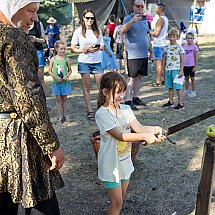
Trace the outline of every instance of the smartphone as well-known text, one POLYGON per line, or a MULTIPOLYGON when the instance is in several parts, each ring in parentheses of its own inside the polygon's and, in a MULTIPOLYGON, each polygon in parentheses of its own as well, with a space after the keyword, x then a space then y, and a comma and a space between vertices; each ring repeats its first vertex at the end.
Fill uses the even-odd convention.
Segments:
POLYGON ((100 48, 100 44, 95 44, 94 48, 100 48))
POLYGON ((146 20, 146 15, 142 15, 142 20, 146 20))

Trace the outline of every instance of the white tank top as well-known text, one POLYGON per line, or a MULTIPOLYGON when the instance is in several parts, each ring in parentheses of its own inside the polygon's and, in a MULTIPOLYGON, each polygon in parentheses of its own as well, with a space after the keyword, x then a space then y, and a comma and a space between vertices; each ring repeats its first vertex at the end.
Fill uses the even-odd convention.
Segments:
POLYGON ((168 28, 168 24, 169 22, 167 17, 165 16, 160 16, 162 17, 164 21, 164 25, 159 34, 158 37, 154 37, 154 46, 157 47, 166 46, 166 39, 168 28))

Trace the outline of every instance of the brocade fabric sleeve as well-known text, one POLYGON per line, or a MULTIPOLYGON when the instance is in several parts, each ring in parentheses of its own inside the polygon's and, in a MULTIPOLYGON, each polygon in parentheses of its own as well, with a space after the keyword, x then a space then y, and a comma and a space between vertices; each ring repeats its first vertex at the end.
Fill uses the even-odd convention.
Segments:
POLYGON ((46 105, 46 100, 44 92, 39 80, 38 73, 38 65, 36 51, 31 41, 30 41, 25 33, 18 29, 11 28, 5 35, 5 44, 3 44, 4 48, 2 49, 5 61, 5 67, 7 78, 7 89, 9 90, 13 105, 17 113, 24 123, 27 128, 36 140, 42 150, 44 154, 49 154, 58 148, 60 144, 58 138, 52 125, 49 117, 46 105))

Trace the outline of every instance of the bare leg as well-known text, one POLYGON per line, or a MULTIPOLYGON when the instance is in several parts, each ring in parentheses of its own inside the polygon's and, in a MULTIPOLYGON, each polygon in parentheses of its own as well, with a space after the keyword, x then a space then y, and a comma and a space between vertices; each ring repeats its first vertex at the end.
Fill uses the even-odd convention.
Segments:
POLYGON ((127 80, 127 87, 125 97, 125 101, 131 101, 132 99, 132 94, 134 83, 134 79, 130 77, 128 77, 127 80))
POLYGON ((62 96, 56 96, 56 106, 57 114, 57 118, 61 118, 61 114, 62 100, 62 96))
POLYGON ((141 76, 139 75, 132 80, 134 80, 133 85, 133 97, 139 97, 140 89, 142 85, 142 83, 141 76))
POLYGON ((182 90, 177 90, 178 98, 180 106, 181 105, 185 104, 184 103, 183 98, 183 94, 182 90))
POLYGON ((192 91, 195 91, 196 87, 196 82, 195 77, 191 77, 192 85, 192 91))
POLYGON ((121 74, 122 70, 122 59, 117 59, 119 67, 119 71, 121 74))
POLYGON ((168 97, 169 97, 169 101, 172 102, 173 102, 174 92, 175 91, 171 88, 169 88, 168 97))
POLYGON ((90 91, 91 84, 90 79, 90 74, 81 74, 82 78, 83 86, 83 93, 85 104, 86 104, 87 112, 92 112, 91 102, 90 91))
POLYGON ((155 60, 156 68, 156 83, 161 83, 162 68, 162 60, 158 59, 155 60))
POLYGON ((186 77, 185 78, 185 90, 189 90, 189 76, 188 76, 186 77))
POLYGON ((122 182, 122 185, 111 189, 107 189, 108 194, 110 199, 110 204, 108 208, 108 215, 119 215, 122 207, 123 201, 125 197, 127 188, 129 183, 129 180, 127 181, 122 182))
POLYGON ((103 74, 104 73, 99 73, 94 75, 97 85, 97 86, 99 90, 100 85, 100 81, 103 74))
POLYGON ((62 102, 63 112, 63 116, 66 117, 67 117, 68 112, 68 108, 67 95, 63 96, 62 97, 62 102))

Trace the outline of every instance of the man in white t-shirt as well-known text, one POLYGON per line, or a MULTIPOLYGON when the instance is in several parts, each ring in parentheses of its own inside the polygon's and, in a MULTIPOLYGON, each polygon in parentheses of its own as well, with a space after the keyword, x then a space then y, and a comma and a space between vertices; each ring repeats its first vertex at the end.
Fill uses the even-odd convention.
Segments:
POLYGON ((162 84, 162 78, 161 80, 162 74, 162 65, 163 53, 166 46, 166 39, 168 28, 168 18, 164 15, 165 5, 164 3, 158 3, 155 8, 155 11, 159 18, 156 23, 154 31, 149 33, 154 37, 154 43, 153 48, 154 56, 156 67, 156 82, 151 85, 153 86, 161 86, 162 84))

